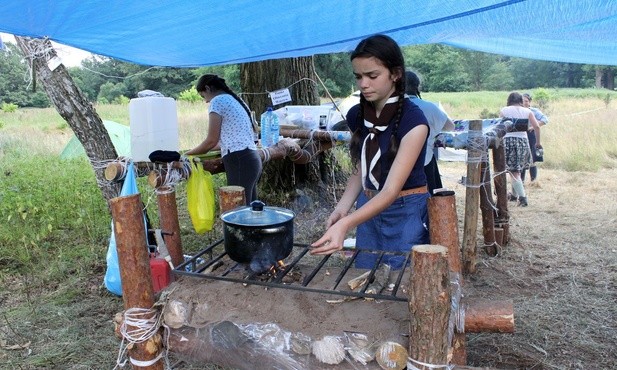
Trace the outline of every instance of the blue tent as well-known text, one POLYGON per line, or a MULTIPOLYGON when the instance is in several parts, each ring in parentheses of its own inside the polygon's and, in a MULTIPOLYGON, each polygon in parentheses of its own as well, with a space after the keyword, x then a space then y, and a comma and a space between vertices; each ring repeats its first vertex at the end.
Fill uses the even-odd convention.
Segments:
POLYGON ((98 54, 145 65, 186 67, 217 65, 337 52, 351 51, 362 38, 375 33, 386 33, 403 45, 440 43, 474 50, 535 59, 605 65, 617 65, 617 0, 426 0, 422 1, 322 0, 255 1, 251 0, 175 0, 153 1, 92 0, 84 1, 62 0, 4 0, 0 12, 0 31, 21 36, 42 37, 98 54))

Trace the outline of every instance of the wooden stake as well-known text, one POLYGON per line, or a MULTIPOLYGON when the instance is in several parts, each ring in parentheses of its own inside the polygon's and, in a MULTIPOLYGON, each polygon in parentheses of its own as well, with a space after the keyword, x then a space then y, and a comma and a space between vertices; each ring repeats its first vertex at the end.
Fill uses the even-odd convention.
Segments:
POLYGON ((500 145, 500 146, 492 150, 493 164, 493 170, 495 174, 494 180, 495 191, 497 199, 496 206, 497 204, 497 210, 495 216, 495 226, 503 229, 503 236, 500 245, 503 246, 509 242, 509 218, 507 192, 507 188, 505 156, 505 152, 504 145, 500 145))
MULTIPOLYGON (((445 246, 448 250, 448 265, 451 276, 459 276, 459 284, 463 284, 457 213, 456 208, 456 201, 454 192, 437 192, 428 201, 429 225, 429 231, 431 243, 445 246)), ((453 337, 452 346, 453 351, 452 355, 451 364, 466 365, 466 338, 465 333, 459 333, 455 332, 453 337)), ((455 299, 454 293, 451 299, 455 299)), ((456 302, 457 307, 460 303, 456 302)))
MULTIPOLYGON (((413 272, 410 279, 409 292, 410 326, 409 354, 412 359, 428 364, 439 365, 448 365, 448 325, 451 308, 450 286, 446 247, 437 245, 417 245, 412 250, 413 272)), ((416 365, 420 369, 430 369, 421 365, 416 365)))
MULTIPOLYGON (((151 309, 154 303, 154 297, 144 223, 142 204, 139 194, 127 196, 112 198, 110 204, 112 214, 120 272, 124 305, 125 309, 134 308, 140 308, 151 309)), ((162 350, 162 340, 161 335, 157 333, 146 341, 134 344, 128 348, 128 355, 131 359, 147 363, 155 359, 162 350)), ((159 359, 151 365, 138 367, 141 369, 154 370, 163 370, 163 360, 159 359)), ((138 329, 128 325, 129 330, 138 329)))
POLYGON ((246 196, 244 187, 240 186, 223 186, 219 188, 219 198, 220 214, 230 210, 246 205, 246 196))
POLYGON ((494 203, 492 194, 491 179, 490 171, 487 157, 487 161, 482 161, 481 168, 481 172, 482 184, 480 188, 480 210, 481 210, 485 252, 490 256, 496 256, 498 252, 498 247, 496 240, 494 226, 494 203))
POLYGON ((175 190, 169 189, 168 191, 162 192, 158 192, 157 196, 159 212, 160 228, 170 234, 165 236, 165 240, 168 251, 171 257, 174 268, 178 266, 184 262, 184 258, 180 234, 180 230, 175 190))
POLYGON ((429 233, 431 243, 435 245, 442 245, 448 249, 448 262, 450 271, 461 273, 461 258, 458 227, 458 218, 456 208, 456 201, 454 193, 438 192, 428 199, 429 233))
POLYGON ((491 300, 474 300, 463 304, 465 311, 465 332, 470 333, 490 332, 509 333, 513 333, 515 328, 514 323, 514 312, 512 300, 497 301, 491 300))
POLYGON ((467 274, 476 272, 477 256, 477 240, 476 231, 477 233, 479 197, 480 192, 479 188, 481 172, 480 171, 480 164, 482 156, 486 151, 483 144, 482 131, 482 120, 470 120, 469 124, 467 169, 466 184, 465 214, 463 240, 463 272, 467 274))

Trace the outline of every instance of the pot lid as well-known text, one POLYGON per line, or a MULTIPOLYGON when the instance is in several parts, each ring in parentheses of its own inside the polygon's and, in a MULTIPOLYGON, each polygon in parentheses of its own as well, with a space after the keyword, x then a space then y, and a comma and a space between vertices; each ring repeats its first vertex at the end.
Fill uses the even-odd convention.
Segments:
POLYGON ((248 206, 234 209, 221 214, 221 218, 224 222, 241 226, 268 226, 283 223, 293 219, 295 215, 292 211, 284 208, 264 206, 266 205, 259 200, 255 200, 248 206))

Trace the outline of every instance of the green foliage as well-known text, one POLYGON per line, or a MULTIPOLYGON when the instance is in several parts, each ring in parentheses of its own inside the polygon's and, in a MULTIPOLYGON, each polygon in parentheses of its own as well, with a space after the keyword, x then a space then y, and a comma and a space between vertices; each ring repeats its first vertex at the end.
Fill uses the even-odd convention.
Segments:
POLYGON ((181 92, 178 98, 178 100, 185 101, 192 103, 196 103, 201 101, 203 99, 196 90, 194 86, 189 89, 181 92))
POLYGON ((422 82, 421 91, 425 92, 436 91, 467 91, 472 90, 470 84, 470 76, 465 70, 464 66, 460 61, 460 54, 458 50, 444 45, 431 44, 408 47, 403 49, 405 59, 408 67, 419 73, 422 82))
POLYGON ((513 86, 514 86, 514 77, 511 70, 510 70, 505 62, 498 62, 493 64, 488 68, 487 72, 488 74, 484 80, 483 84, 483 88, 487 90, 494 91, 500 91, 507 90, 513 86))
MULTIPOLYGON (((336 53, 332 54, 315 55, 314 58, 315 71, 324 83, 330 94, 334 97, 345 97, 352 93, 355 89, 353 73, 348 53, 336 53)), ((322 85, 316 80, 319 94, 323 97, 327 96, 326 92, 322 85)))
POLYGON ((0 107, 0 110, 7 113, 11 113, 15 112, 19 108, 17 104, 11 103, 4 103, 4 101, 0 107))
POLYGON ((205 74, 215 74, 223 78, 228 86, 235 92, 241 92, 240 79, 240 65, 235 64, 233 65, 215 66, 201 67, 196 69, 192 71, 193 77, 192 85, 194 85, 199 77, 205 74))
POLYGON ((607 93, 602 100, 603 100, 604 103, 606 108, 608 108, 610 104, 612 98, 611 94, 609 94, 607 93))
POLYGON ((33 91, 31 82, 23 77, 30 77, 31 73, 26 63, 22 63, 22 56, 21 52, 15 44, 7 43, 5 52, 0 52, 0 97, 3 102, 16 104, 21 107, 45 107, 49 106, 49 100, 45 92, 40 87, 33 91))
POLYGON ((27 268, 44 261, 54 240, 62 240, 68 234, 75 243, 100 242, 106 230, 102 221, 109 220, 106 204, 99 191, 91 168, 86 160, 66 161, 60 162, 59 158, 52 156, 43 157, 25 156, 18 150, 7 153, 9 159, 3 167, 2 180, 3 185, 0 189, 0 244, 5 245, 21 246, 24 248, 0 248, 0 261, 8 261, 15 266, 27 268))
POLYGON ((123 96, 126 91, 124 84, 120 83, 106 82, 100 88, 98 97, 96 101, 102 101, 103 98, 108 102, 113 102, 121 96, 123 96))
POLYGON ((494 118, 499 117, 499 112, 490 111, 490 110, 485 108, 485 109, 482 110, 479 115, 479 118, 484 119, 490 119, 494 118))
POLYGON ((123 95, 117 96, 119 97, 114 98, 113 102, 114 104, 125 105, 125 106, 129 104, 130 99, 127 97, 123 95))
POLYGON ((541 110, 545 110, 548 109, 548 103, 551 99, 551 97, 550 93, 547 89, 541 88, 539 88, 534 91, 533 96, 532 98, 535 103, 541 110))

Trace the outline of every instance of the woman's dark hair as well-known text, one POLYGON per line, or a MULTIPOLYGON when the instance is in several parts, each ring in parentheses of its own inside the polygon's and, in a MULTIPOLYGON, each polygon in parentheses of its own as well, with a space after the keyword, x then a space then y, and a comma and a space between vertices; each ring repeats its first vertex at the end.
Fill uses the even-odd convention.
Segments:
POLYGON ((507 99, 507 106, 519 105, 523 105, 523 98, 521 94, 517 92, 513 92, 511 93, 510 93, 507 99))
MULTIPOLYGON (((350 60, 357 58, 367 58, 374 57, 393 74, 397 74, 402 77, 395 82, 395 91, 399 96, 398 106, 390 141, 389 157, 393 158, 398 150, 399 143, 396 136, 402 115, 402 110, 405 98, 405 66, 403 54, 398 44, 389 36, 378 34, 364 39, 360 42, 350 56, 350 60)), ((362 145, 361 138, 362 124, 360 124, 353 134, 350 143, 350 153, 354 169, 360 159, 362 145)), ((360 93, 360 109, 358 115, 358 122, 362 123, 364 120, 363 106, 366 102, 363 95, 360 93)))
POLYGON ((197 92, 201 93, 206 90, 206 86, 211 88, 211 90, 218 91, 222 91, 234 97, 241 105, 247 113, 248 116, 253 124, 252 120, 250 110, 247 104, 228 87, 224 79, 216 75, 212 74, 201 75, 195 87, 197 92))
POLYGON ((420 91, 420 79, 418 75, 414 72, 412 71, 406 71, 405 73, 406 87, 406 93, 409 95, 414 95, 418 97, 419 98, 421 98, 420 91))

